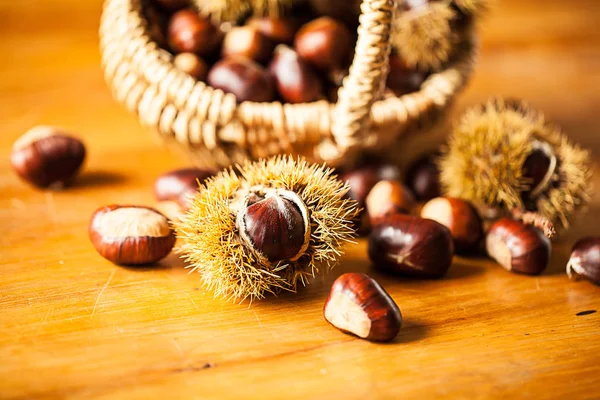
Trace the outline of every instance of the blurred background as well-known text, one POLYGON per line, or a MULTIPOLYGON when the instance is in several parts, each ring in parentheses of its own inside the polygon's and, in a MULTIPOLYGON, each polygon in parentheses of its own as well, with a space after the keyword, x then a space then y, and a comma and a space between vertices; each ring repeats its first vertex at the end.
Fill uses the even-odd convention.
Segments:
MULTIPOLYGON (((596 133, 600 124, 600 33, 598 23, 600 16, 600 2, 596 0, 497 0, 493 10, 481 24, 481 51, 474 78, 459 100, 455 113, 494 94, 522 97, 546 112, 549 118, 563 126, 564 130, 583 145, 600 150, 600 142, 596 133)), ((104 83, 99 65, 98 36, 97 32, 102 5, 102 0, 24 0, 0 2, 0 49, 4 57, 0 67, 0 115, 5 131, 13 138, 35 123, 42 122, 70 127, 82 132, 118 127, 127 131, 121 140, 147 140, 136 120, 113 101, 104 83), (87 115, 110 114, 101 127, 95 120, 93 126, 86 126, 87 115), (62 112, 66 106, 69 112, 62 112)))

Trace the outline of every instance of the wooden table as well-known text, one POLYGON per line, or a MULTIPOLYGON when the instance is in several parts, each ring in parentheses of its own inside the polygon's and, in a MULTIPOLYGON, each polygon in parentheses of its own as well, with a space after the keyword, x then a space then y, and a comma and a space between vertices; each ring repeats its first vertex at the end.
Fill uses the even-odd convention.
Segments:
MULTIPOLYGON (((150 187, 160 172, 184 165, 184 161, 162 149, 111 99, 101 77, 96 34, 101 1, 31 0, 0 3, 0 117, 2 129, 0 144, 0 397, 15 399, 54 398, 184 398, 211 399, 238 398, 276 399, 459 398, 600 398, 600 312, 578 316, 579 311, 600 310, 600 288, 588 282, 570 282, 563 273, 571 244, 580 236, 599 233, 600 207, 597 195, 587 217, 555 249, 550 270, 540 277, 514 276, 488 260, 458 258, 447 277, 436 282, 387 278, 371 271, 364 241, 349 249, 340 267, 305 290, 252 304, 236 305, 217 300, 200 288, 198 276, 189 274, 174 254, 155 268, 117 268, 95 254, 86 232, 89 216, 96 207, 110 203, 154 204, 150 187), (377 278, 400 305, 406 321, 396 342, 386 345, 372 344, 338 332, 322 319, 322 306, 332 280, 346 271, 367 271, 377 278), (60 125, 82 134, 89 148, 89 160, 78 185, 65 192, 39 192, 20 182, 9 168, 8 156, 12 142, 29 127, 40 123, 60 125)), ((595 0, 573 2, 504 0, 484 26, 482 53, 476 76, 459 103, 459 110, 495 94, 522 96, 544 110, 579 142, 600 151, 600 28, 600 4, 595 0)))

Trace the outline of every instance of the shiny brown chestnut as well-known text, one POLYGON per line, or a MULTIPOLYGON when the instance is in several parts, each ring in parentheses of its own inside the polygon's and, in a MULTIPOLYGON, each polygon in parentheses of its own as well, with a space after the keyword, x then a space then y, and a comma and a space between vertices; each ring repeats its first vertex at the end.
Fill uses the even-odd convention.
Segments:
POLYGON ((457 253, 467 253, 475 249, 483 236, 483 232, 482 221, 474 207, 469 203, 461 199, 446 197, 438 197, 427 202, 421 210, 420 217, 433 220, 445 226, 449 229, 454 241, 455 249, 457 253))
POLYGON ((265 62, 270 58, 274 48, 274 44, 257 29, 251 26, 234 27, 226 34, 223 42, 221 54, 223 58, 239 56, 251 59, 261 63, 265 62))
POLYGON ((574 279, 582 277, 600 286, 600 237, 585 237, 574 244, 566 269, 569 278, 574 279))
POLYGON ((541 231, 529 225, 507 218, 502 218, 493 224, 488 231, 486 238, 486 248, 488 255, 509 271, 525 274, 536 275, 544 271, 550 261, 551 247, 550 240, 541 233, 541 231))
POLYGON ((277 90, 282 99, 289 103, 304 103, 318 100, 323 94, 323 90, 320 78, 305 61, 301 59, 295 51, 284 45, 279 45, 275 51, 274 57, 268 68, 274 78, 277 90))
POLYGON ((155 196, 158 201, 175 201, 179 202, 183 201, 182 197, 186 196, 190 193, 195 193, 203 182, 208 178, 214 175, 214 171, 196 168, 185 168, 168 172, 157 178, 154 184, 154 192, 155 196))
POLYGON ((401 214, 393 214, 388 216, 380 223, 374 227, 369 237, 368 253, 376 268, 383 271, 421 278, 439 278, 447 272, 451 264, 454 253, 454 246, 451 234, 447 228, 435 221, 401 214))
POLYGON ((382 221, 385 216, 394 213, 410 213, 417 204, 412 193, 401 182, 390 180, 382 180, 373 186, 365 200, 366 210, 369 216, 371 224, 375 225, 382 221))
POLYGON ((184 52, 188 52, 195 53, 201 56, 207 56, 212 54, 217 50, 222 38, 221 32, 213 25, 209 19, 201 17, 198 13, 190 9, 185 9, 179 11, 172 15, 168 23, 167 34, 170 47, 177 53, 184 52))
POLYGON ((35 186, 42 188, 61 188, 71 183, 79 171, 84 161, 86 154, 86 149, 82 142, 78 139, 65 133, 59 128, 48 126, 38 126, 31 129, 14 142, 10 157, 11 166, 21 178, 35 186))
POLYGON ((295 260, 303 254, 307 248, 310 240, 310 225, 307 208, 298 195, 293 192, 284 190, 277 190, 266 193, 262 198, 256 196, 250 197, 245 200, 245 211, 238 214, 237 224, 239 228, 242 239, 252 247, 272 262, 287 260, 295 260))
POLYGON ((196 79, 203 82, 206 78, 208 71, 208 66, 200 57, 193 53, 183 52, 185 53, 180 53, 175 56, 173 62, 175 67, 180 70, 190 75, 196 79))
POLYGON ((366 198, 370 191, 376 183, 382 180, 398 180, 400 176, 400 172, 397 166, 390 164, 381 164, 377 165, 367 165, 348 170, 341 174, 339 178, 350 186, 350 190, 348 196, 358 202, 360 206, 364 206, 366 198))
POLYGON ((227 93, 231 93, 235 95, 238 102, 248 101, 259 102, 266 102, 273 101, 275 97, 274 82, 267 70, 252 60, 240 57, 233 57, 220 60, 213 66, 208 75, 207 82, 214 88, 220 89, 227 93))
POLYGON ((401 57, 396 54, 391 54, 389 60, 389 70, 386 82, 386 86, 393 91, 396 96, 418 91, 425 79, 426 75, 422 72, 412 68, 408 67, 401 57))
POLYGON ((256 29, 260 32, 275 45, 282 44, 291 44, 298 29, 298 25, 297 22, 289 18, 265 17, 254 17, 247 20, 247 25, 256 29))
POLYGON ((151 208, 139 206, 129 206, 112 205, 99 208, 93 213, 89 226, 88 231, 91 242, 100 255, 113 263, 121 265, 141 265, 155 263, 168 255, 174 246, 176 238, 167 218, 159 212, 151 208))
POLYGON ((402 316, 399 307, 384 289, 373 278, 361 273, 346 273, 335 279, 324 307, 324 317, 330 324, 339 329, 370 341, 385 342, 391 341, 398 335, 402 322, 402 316))
POLYGON ((420 201, 426 201, 441 195, 440 179, 439 178, 440 174, 437 165, 435 164, 433 155, 427 155, 417 160, 408 168, 405 181, 407 185, 420 201))
POLYGON ((303 59, 309 63, 321 69, 328 70, 342 67, 348 58, 352 48, 352 35, 345 25, 329 17, 320 17, 302 26, 295 37, 294 48, 303 59))

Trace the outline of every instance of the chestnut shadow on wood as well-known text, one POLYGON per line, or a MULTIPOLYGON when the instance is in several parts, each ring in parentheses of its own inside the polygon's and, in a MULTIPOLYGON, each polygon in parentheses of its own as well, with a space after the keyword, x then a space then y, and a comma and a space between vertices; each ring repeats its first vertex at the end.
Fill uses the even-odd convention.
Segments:
POLYGON ((170 270, 175 271, 179 270, 186 274, 190 271, 185 268, 186 264, 184 260, 180 258, 179 254, 171 253, 165 258, 155 263, 136 266, 137 265, 121 265, 115 266, 126 270, 137 273, 149 273, 153 271, 165 271, 170 270))
POLYGON ((126 183, 129 180, 127 176, 114 171, 98 170, 89 171, 83 170, 81 175, 77 177, 73 183, 73 188, 82 189, 88 189, 98 187, 114 185, 126 183))

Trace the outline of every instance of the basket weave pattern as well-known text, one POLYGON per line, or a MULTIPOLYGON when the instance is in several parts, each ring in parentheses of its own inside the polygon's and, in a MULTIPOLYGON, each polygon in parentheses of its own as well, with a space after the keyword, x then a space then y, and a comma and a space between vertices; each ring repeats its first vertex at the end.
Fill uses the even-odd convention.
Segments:
POLYGON ((302 155, 314 162, 327 162, 333 166, 346 163, 364 150, 382 149, 397 141, 399 136, 424 124, 435 115, 448 108, 455 95, 465 84, 471 73, 475 46, 469 41, 464 50, 444 71, 430 75, 419 91, 398 97, 382 97, 391 47, 390 34, 393 15, 393 0, 363 0, 354 60, 339 92, 337 104, 321 101, 303 104, 236 102, 235 96, 212 88, 173 67, 173 56, 150 39, 148 23, 142 14, 143 0, 106 0, 100 28, 100 41, 105 77, 116 99, 130 111, 136 114, 143 125, 186 148, 199 166, 223 167, 244 161, 285 153, 302 155))

